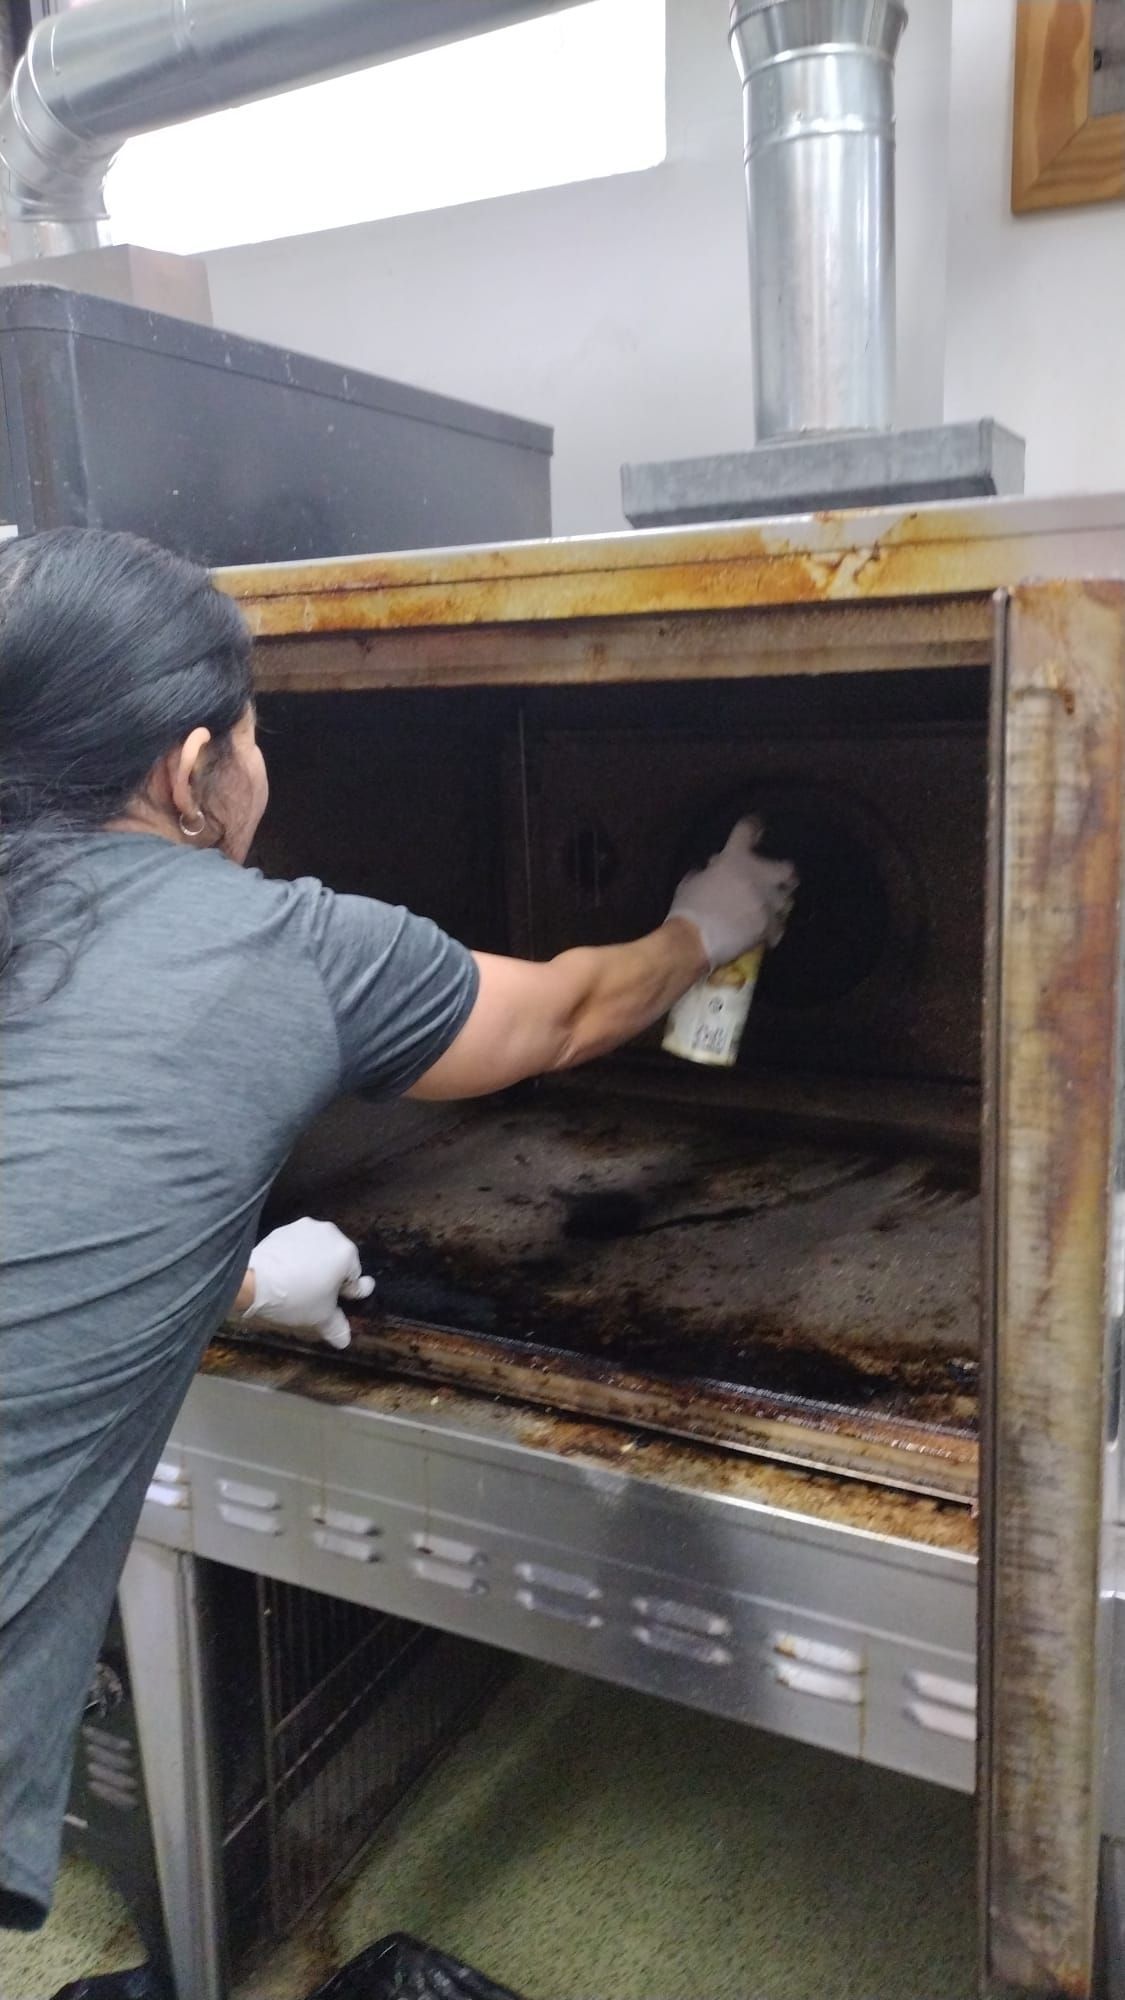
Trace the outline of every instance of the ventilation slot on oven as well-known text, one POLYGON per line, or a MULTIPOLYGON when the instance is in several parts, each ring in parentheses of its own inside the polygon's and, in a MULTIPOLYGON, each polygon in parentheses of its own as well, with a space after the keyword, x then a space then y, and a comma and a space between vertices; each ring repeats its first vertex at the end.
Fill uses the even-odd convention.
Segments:
POLYGON ((520 1562, 514 1570, 519 1584, 516 1600, 525 1611, 579 1626, 591 1631, 600 1630, 605 1622, 602 1612, 597 1608, 603 1597, 602 1589, 592 1580, 577 1574, 534 1562, 520 1562))
POLYGON ((728 1618, 696 1606, 685 1605, 673 1600, 638 1597, 632 1602, 639 1621, 633 1628, 634 1635, 644 1646, 713 1668, 730 1666, 733 1662, 732 1629, 728 1618))

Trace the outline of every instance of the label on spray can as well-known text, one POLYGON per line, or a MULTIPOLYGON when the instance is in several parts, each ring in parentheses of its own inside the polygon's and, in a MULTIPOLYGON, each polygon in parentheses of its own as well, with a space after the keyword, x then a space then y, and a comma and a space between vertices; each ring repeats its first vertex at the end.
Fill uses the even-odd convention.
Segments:
POLYGON ((735 1063, 764 954, 764 947, 758 947, 708 974, 689 989, 670 1011, 662 1044, 664 1051, 697 1063, 728 1067, 735 1063))

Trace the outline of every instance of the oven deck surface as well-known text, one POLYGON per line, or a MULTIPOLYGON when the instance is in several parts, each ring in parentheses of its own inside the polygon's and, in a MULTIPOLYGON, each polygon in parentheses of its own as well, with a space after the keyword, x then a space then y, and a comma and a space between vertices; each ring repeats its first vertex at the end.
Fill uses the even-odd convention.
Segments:
POLYGON ((762 1138, 751 1118, 545 1093, 461 1113, 451 1124, 318 1197, 321 1209, 357 1240, 378 1287, 370 1308, 353 1309, 353 1359, 551 1405, 927 1490, 970 1496, 975 1472, 978 1199, 970 1165, 916 1151, 895 1155, 762 1138))

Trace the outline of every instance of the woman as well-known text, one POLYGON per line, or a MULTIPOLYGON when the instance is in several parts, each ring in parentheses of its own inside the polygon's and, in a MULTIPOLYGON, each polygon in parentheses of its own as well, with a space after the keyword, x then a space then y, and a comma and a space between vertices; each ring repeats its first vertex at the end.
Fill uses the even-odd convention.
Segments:
POLYGON ((0 1645, 0 1924, 35 1929, 50 1906, 76 1723, 147 1484, 208 1338, 234 1308, 348 1337, 337 1294, 363 1290, 355 1249, 328 1224, 301 1223, 252 1245, 270 1184, 303 1126, 341 1090, 446 1099, 482 1094, 607 1051, 658 1019, 702 972, 761 941, 786 912, 793 872, 755 856, 747 828, 677 893, 668 921, 652 935, 624 946, 570 951, 546 965, 473 954, 421 917, 306 882, 269 882, 243 864, 267 802, 266 768, 254 734, 249 639, 240 611, 193 565, 127 536, 76 528, 13 543, 0 557, 0 1645))

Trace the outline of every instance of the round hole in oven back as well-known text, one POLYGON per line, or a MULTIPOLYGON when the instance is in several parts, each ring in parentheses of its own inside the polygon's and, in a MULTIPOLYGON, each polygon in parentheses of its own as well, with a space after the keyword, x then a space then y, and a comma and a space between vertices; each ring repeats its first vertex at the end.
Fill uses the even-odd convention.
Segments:
POLYGON ((923 928, 922 904, 913 869, 890 828, 866 802, 834 787, 775 781, 748 786, 702 816, 688 849, 684 866, 697 866, 723 844, 736 820, 751 812, 764 827, 758 850, 769 858, 793 860, 801 881, 783 939, 764 959, 754 1006, 780 1015, 831 1009, 875 982, 902 976, 916 960, 923 928))
POLYGON ((613 842, 603 826, 594 820, 576 825, 563 844, 562 866, 565 877, 575 891, 576 903, 579 908, 596 908, 618 872, 618 854, 613 842))

